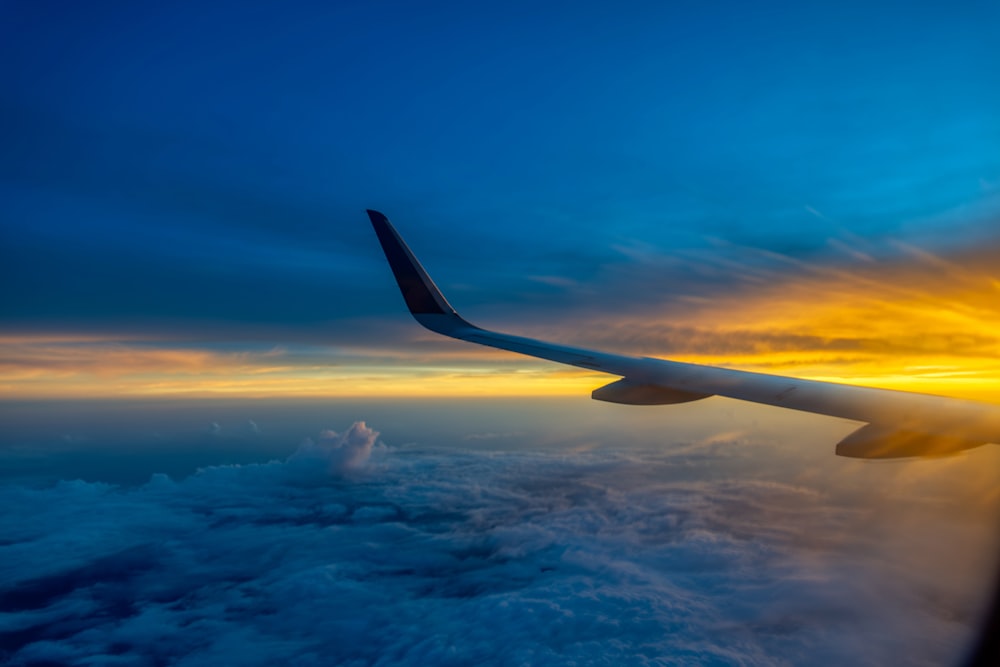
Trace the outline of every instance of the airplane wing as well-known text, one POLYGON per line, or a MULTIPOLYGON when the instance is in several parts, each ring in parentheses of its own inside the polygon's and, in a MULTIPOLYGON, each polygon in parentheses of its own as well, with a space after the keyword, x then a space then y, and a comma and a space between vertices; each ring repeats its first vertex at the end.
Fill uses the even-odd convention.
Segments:
POLYGON ((991 443, 1000 443, 1000 406, 932 395, 817 381, 644 357, 636 357, 578 348, 483 329, 464 320, 451 306, 384 214, 368 209, 368 215, 411 314, 424 327, 445 336, 604 373, 621 378, 593 391, 593 399, 631 405, 662 405, 688 402, 716 395, 736 399, 864 422, 863 426, 846 437, 835 447, 838 455, 857 458, 897 458, 917 456, 941 456, 991 443))

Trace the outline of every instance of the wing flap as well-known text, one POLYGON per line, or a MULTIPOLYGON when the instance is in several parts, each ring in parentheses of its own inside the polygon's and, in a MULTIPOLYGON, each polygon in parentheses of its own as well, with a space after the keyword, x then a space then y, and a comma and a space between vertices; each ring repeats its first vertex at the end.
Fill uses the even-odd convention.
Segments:
POLYGON ((613 403, 633 405, 664 405, 690 402, 710 397, 710 394, 683 391, 657 385, 632 381, 627 377, 593 390, 592 399, 613 403))
POLYGON ((934 457, 949 456, 964 450, 977 447, 987 443, 967 440, 960 436, 930 433, 876 424, 868 424, 853 432, 837 444, 835 452, 839 456, 868 459, 888 459, 912 457, 934 457))

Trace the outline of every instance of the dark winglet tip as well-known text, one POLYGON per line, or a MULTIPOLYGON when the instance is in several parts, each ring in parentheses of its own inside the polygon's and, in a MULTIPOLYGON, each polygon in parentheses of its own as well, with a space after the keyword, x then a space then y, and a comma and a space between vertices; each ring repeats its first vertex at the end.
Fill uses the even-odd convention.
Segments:
POLYGON ((443 296, 423 270, 416 259, 382 212, 366 209, 374 229, 409 310, 413 314, 448 314, 454 312, 443 296))

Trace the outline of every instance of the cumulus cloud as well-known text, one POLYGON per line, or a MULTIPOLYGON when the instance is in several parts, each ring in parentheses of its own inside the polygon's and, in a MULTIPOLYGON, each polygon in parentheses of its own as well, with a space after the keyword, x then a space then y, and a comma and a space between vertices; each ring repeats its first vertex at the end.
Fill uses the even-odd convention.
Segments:
POLYGON ((343 435, 331 430, 323 431, 317 440, 306 439, 292 456, 289 461, 317 460, 326 462, 331 473, 342 474, 361 470, 368 462, 379 433, 369 428, 364 421, 354 423, 343 435))
MULTIPOLYGON (((254 465, 208 467, 181 481, 158 474, 138 489, 69 480, 48 488, 0 487, 0 504, 20 511, 0 514, 0 657, 15 665, 48 664, 297 665, 636 664, 941 664, 957 657, 977 610, 975 596, 890 561, 879 524, 870 532, 855 529, 874 521, 857 506, 807 486, 749 479, 714 478, 690 455, 658 451, 527 452, 443 451, 377 445, 378 433, 360 421, 343 433, 326 432, 303 443, 289 459, 254 465)), ((949 529, 926 513, 922 533, 949 529)), ((964 555, 957 549, 948 561, 960 571, 964 555)))

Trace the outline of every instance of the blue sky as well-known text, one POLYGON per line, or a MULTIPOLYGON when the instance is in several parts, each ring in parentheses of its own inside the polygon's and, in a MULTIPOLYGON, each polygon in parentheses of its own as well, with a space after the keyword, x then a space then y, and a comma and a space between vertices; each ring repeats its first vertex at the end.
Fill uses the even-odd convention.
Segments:
MULTIPOLYGON (((524 300, 546 310, 575 295, 529 278, 541 275, 587 284, 606 266, 630 263, 612 247, 640 243, 664 252, 706 249, 715 239, 811 261, 832 261, 829 239, 865 243, 890 256, 882 240, 899 237, 942 252, 993 239, 1000 174, 1000 50, 990 28, 1000 19, 994 3, 764 3, 651 3, 612 8, 581 3, 421 4, 374 2, 244 8, 241 3, 70 6, 15 2, 4 9, 2 118, 8 134, 2 169, 5 322, 20 330, 116 330, 158 322, 161 334, 209 336, 221 322, 276 325, 287 339, 302 335, 303 327, 356 316, 385 318, 399 309, 362 212, 377 207, 394 219, 444 286, 462 289, 461 305, 524 300)), ((699 289, 697 276, 686 286, 656 284, 659 293, 699 289)), ((724 276, 703 289, 721 292, 731 287, 724 276)))

